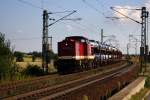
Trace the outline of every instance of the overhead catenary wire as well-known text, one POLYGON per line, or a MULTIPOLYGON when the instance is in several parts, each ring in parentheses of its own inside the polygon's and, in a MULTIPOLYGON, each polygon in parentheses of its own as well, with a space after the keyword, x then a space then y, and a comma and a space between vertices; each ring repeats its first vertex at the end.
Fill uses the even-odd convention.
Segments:
POLYGON ((15 38, 9 39, 12 41, 17 41, 30 40, 41 39, 41 37, 32 37, 28 38, 15 38))
MULTIPOLYGON (((93 34, 93 32, 96 33, 98 32, 96 31, 90 27, 87 26, 82 24, 79 22, 74 21, 72 22, 78 25, 78 26, 73 25, 76 27, 78 27, 83 30, 87 31, 88 30, 92 32, 93 34)), ((88 22, 88 26, 89 25, 97 27, 99 27, 94 24, 90 23, 89 23, 87 19, 86 22, 88 22)), ((65 7, 59 6, 59 7, 59 8, 65 11, 69 11, 64 8, 65 7)), ((61 15, 56 14, 59 16, 61 15)), ((82 20, 85 21, 83 18, 82 20)), ((73 14, 72 16, 74 16, 73 14)))
MULTIPOLYGON (((124 18, 130 19, 131 20, 137 23, 139 24, 137 25, 141 24, 141 22, 134 19, 135 18, 130 18, 130 17, 122 13, 115 9, 121 9, 132 10, 137 11, 138 10, 142 10, 138 8, 130 8, 116 7, 110 7, 110 9, 114 10, 114 11, 123 16, 125 16, 120 18, 121 17, 110 17, 111 19, 113 18, 112 22, 113 21, 117 19, 118 20, 124 18)), ((118 28, 119 30, 121 29, 119 28, 118 28)), ((137 29, 136 28, 136 30, 137 30, 137 29)), ((108 18, 109 18, 109 17, 108 17, 108 18)))
MULTIPOLYGON (((89 27, 87 27, 87 26, 75 21, 72 22, 76 24, 79 26, 72 25, 75 26, 77 28, 81 28, 79 29, 83 30, 87 32, 87 30, 91 31, 92 32, 97 33, 97 32, 89 27)), ((60 23, 66 24, 66 22, 62 22, 60 23)), ((61 16, 57 14, 56 16, 60 16, 59 17, 61 16)))
MULTIPOLYGON (((104 16, 104 18, 109 19, 110 19, 110 18, 106 16, 104 12, 101 12, 96 8, 92 5, 89 3, 85 1, 87 0, 82 0, 85 4, 91 8, 104 16)), ((113 19, 121 19, 117 17, 113 17, 112 22, 114 23, 113 19)), ((104 8, 104 5, 101 3, 102 8, 104 8)), ((98 0, 95 1, 100 2, 98 0)), ((109 12, 108 9, 107 11, 109 12)), ((124 18, 126 17, 121 17, 124 18)))
MULTIPOLYGON (((77 22, 71 22, 74 23, 74 24, 71 24, 71 26, 72 26, 83 31, 83 32, 87 32, 88 29, 90 32, 95 33, 96 31, 92 30, 92 29, 84 25, 77 22), (76 24, 76 25, 75 24, 76 24)), ((65 24, 66 25, 67 22, 63 22, 61 21, 61 23, 65 24)))
POLYGON ((89 3, 85 1, 87 0, 82 0, 84 4, 85 4, 89 7, 97 12, 105 17, 106 17, 104 13, 100 11, 92 5, 89 3))
POLYGON ((131 18, 128 16, 116 10, 115 7, 110 7, 110 9, 111 9, 123 16, 139 24, 140 24, 142 23, 138 21, 132 18, 131 18))
POLYGON ((62 13, 71 12, 73 11, 66 10, 64 11, 59 12, 61 11, 58 12, 50 12, 47 14, 53 14, 62 13))
MULTIPOLYGON (((36 8, 42 10, 44 10, 44 2, 45 1, 41 0, 41 7, 34 4, 30 2, 23 0, 16 0, 31 7, 36 8)), ((15 38, 9 39, 12 41, 19 41, 30 40, 41 39, 41 37, 32 37, 28 38, 15 38)))
POLYGON ((39 9, 44 10, 44 8, 31 3, 32 2, 30 2, 23 0, 17 0, 20 2, 30 6, 34 8, 35 8, 39 9))
POLYGON ((47 26, 52 26, 54 24, 67 17, 71 15, 76 12, 78 11, 75 10, 70 13, 61 18, 50 24, 47 26))
MULTIPOLYGON (((117 16, 111 17, 105 16, 105 18, 111 20, 114 25, 114 26, 118 26, 118 24, 119 23, 114 20, 118 20, 126 18, 127 17, 115 17, 117 16)), ((112 13, 107 9, 103 9, 105 7, 103 2, 99 0, 95 0, 100 4, 103 10, 108 10, 106 11, 112 13)), ((123 31, 119 28, 116 28, 120 30, 121 33, 123 31)), ((122 35, 124 36, 123 33, 122 35)), ((119 26, 120 28, 120 24, 119 26)))
MULTIPOLYGON (((17 0, 20 2, 28 5, 32 7, 44 10, 44 2, 45 1, 41 0, 41 7, 33 4, 24 0, 17 0)), ((49 14, 54 14, 61 13, 70 12, 72 11, 66 10, 62 12, 49 12, 49 14)), ((17 40, 19 40, 18 38, 17 40)))
MULTIPOLYGON (((119 7, 115 7, 116 9, 120 9, 133 10, 140 10, 142 9, 136 8, 131 8, 119 7)), ((114 8, 113 6, 112 8, 114 8)))
MULTIPOLYGON (((79 25, 83 28, 85 28, 82 30, 87 30, 87 29, 91 31, 92 32, 96 33, 100 31, 99 30, 97 31, 96 31, 92 29, 90 28, 92 27, 88 27, 85 25, 83 25, 78 22, 73 22, 76 23, 79 27, 79 25)), ((103 15, 104 17, 104 18, 108 19, 105 15, 105 14, 101 12, 97 9, 96 7, 97 11, 99 11, 99 13, 103 15)), ((65 9, 61 6, 58 7, 62 9, 65 10, 65 9)), ((90 23, 87 25, 91 24, 89 25, 95 26, 95 25, 90 23)), ((100 5, 103 7, 104 7, 104 5, 100 5)), ((98 0, 95 1, 100 2, 98 0)), ((85 21, 88 22, 88 20, 85 21)), ((108 12, 110 12, 109 10, 108 12)), ((97 25, 96 27, 98 27, 97 25)), ((93 7, 94 7, 94 6, 93 5, 93 7)), ((90 8, 91 8, 91 7, 90 6, 90 8)), ((92 7, 92 9, 93 9, 93 8, 92 7)), ((95 9, 94 8, 94 10, 95 10, 95 9)), ((114 21, 113 22, 114 24, 114 21)), ((119 27, 119 29, 120 29, 120 28, 119 27)), ((121 32, 122 32, 122 31, 121 30, 121 32)))
MULTIPOLYGON (((105 18, 107 19, 107 17, 104 12, 99 11, 99 10, 89 3, 85 1, 87 0, 82 0, 85 4, 100 14, 105 18)), ((101 4, 102 8, 104 8, 104 5, 101 4)), ((96 1, 99 2, 98 0, 96 1)))
MULTIPOLYGON (((105 10, 108 10, 106 11, 107 13, 111 11, 107 9, 106 8, 104 5, 104 4, 103 0, 99 1, 100 0, 96 0, 98 4, 100 4, 101 7, 103 11, 105 10)), ((107 14, 104 13, 104 12, 103 12, 105 16, 107 14)))
POLYGON ((45 9, 44 6, 44 0, 41 0, 41 8, 44 9, 45 9))

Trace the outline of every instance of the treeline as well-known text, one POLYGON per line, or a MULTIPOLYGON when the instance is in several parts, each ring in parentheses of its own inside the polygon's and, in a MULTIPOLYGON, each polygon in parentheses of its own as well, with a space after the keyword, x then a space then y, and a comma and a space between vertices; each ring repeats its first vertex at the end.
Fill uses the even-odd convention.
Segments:
MULTIPOLYGON (((23 57, 24 59, 25 55, 32 56, 32 61, 34 62, 37 58, 41 58, 42 60, 42 52, 35 51, 27 53, 24 53, 19 51, 15 51, 14 54, 15 57, 17 62, 23 62, 24 61, 23 57)), ((49 51, 48 53, 48 57, 49 61, 53 59, 53 60, 57 60, 58 57, 57 54, 56 55, 53 51, 49 51)))
MULTIPOLYGON (((2 82, 2 81, 7 79, 8 80, 16 80, 16 79, 18 80, 26 78, 26 76, 39 76, 47 74, 49 74, 44 72, 43 71, 41 66, 33 65, 29 65, 24 69, 23 69, 16 64, 16 62, 17 61, 23 61, 23 57, 26 55, 28 55, 32 56, 32 60, 35 61, 35 59, 39 57, 40 58, 42 58, 42 53, 40 52, 36 52, 36 51, 28 53, 25 53, 17 51, 14 52, 12 48, 11 49, 11 45, 10 41, 5 39, 5 35, 0 32, 0 82, 2 82), (16 59, 16 61, 14 60, 16 59)), ((54 52, 49 52, 49 59, 52 60, 50 59, 54 59, 56 60, 57 58, 57 54, 53 53, 54 52)))

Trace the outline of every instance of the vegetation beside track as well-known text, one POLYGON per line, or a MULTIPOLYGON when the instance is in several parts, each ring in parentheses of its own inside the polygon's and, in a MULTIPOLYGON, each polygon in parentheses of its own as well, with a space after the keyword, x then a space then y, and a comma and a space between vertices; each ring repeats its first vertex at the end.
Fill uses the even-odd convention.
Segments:
MULTIPOLYGON (((3 97, 11 96, 24 93, 32 91, 43 88, 57 85, 70 81, 76 80, 84 77, 90 76, 94 74, 101 73, 106 73, 112 70, 114 70, 119 68, 121 67, 114 67, 117 66, 124 64, 122 61, 121 63, 119 63, 112 65, 106 66, 108 67, 104 69, 104 67, 102 68, 90 70, 82 72, 66 75, 64 75, 60 76, 56 74, 52 75, 45 76, 41 77, 34 78, 30 80, 22 82, 23 80, 17 83, 17 80, 16 83, 14 85, 12 84, 7 85, 7 87, 10 86, 10 87, 8 90, 6 87, 5 91, 1 91, 0 95, 1 94, 5 94, 3 97), (11 93, 7 94, 7 91, 11 91, 11 93)), ((2 87, 5 87, 5 83, 4 86, 2 87)), ((1 98, 1 95, 0 96, 1 98)))
MULTIPOLYGON (((130 100, 141 100, 146 97, 145 96, 146 94, 148 94, 146 93, 150 91, 150 63, 148 63, 146 69, 146 71, 142 73, 139 74, 146 77, 144 88, 141 90, 139 90, 141 91, 132 96, 130 100)), ((144 100, 146 100, 145 98, 144 100)), ((144 70, 145 70, 145 69, 144 68, 144 70)))
POLYGON ((149 90, 148 88, 145 88, 143 89, 139 92, 132 96, 130 100, 142 100, 142 99, 149 90))
MULTIPOLYGON (((5 39, 5 35, 0 32, 0 84, 2 83, 6 83, 12 81, 28 79, 29 77, 29 79, 34 76, 45 75, 45 72, 44 75, 41 68, 41 57, 39 53, 37 52, 30 53, 33 55, 26 55, 25 53, 19 52, 14 52, 11 46, 11 42, 10 41, 5 39), (22 66, 23 64, 24 68, 19 66, 22 66), (36 71, 40 72, 38 73, 34 72, 36 71), (36 61, 40 61, 40 62, 34 62, 36 61), (32 62, 31 60, 32 58, 32 62), (25 61, 27 62, 24 62, 25 61)), ((57 58, 57 55, 52 52, 51 51, 50 56, 49 54, 50 59, 57 58)), ((53 69, 51 72, 56 70, 53 69)), ((51 67, 50 70, 52 69, 51 67)))
MULTIPOLYGON (((53 78, 54 79, 38 80, 38 83, 31 85, 27 85, 27 87, 22 91, 26 93, 20 94, 19 94, 13 98, 22 98, 26 97, 26 99, 29 99, 31 96, 32 100, 35 96, 35 98, 39 98, 39 96, 45 96, 50 93, 53 93, 53 90, 56 94, 56 91, 59 91, 59 89, 64 90, 62 89, 66 90, 67 88, 68 85, 69 89, 76 84, 78 85, 82 83, 82 84, 85 83, 89 82, 91 85, 91 81, 93 80, 95 84, 95 80, 99 79, 101 77, 103 80, 102 76, 103 77, 108 75, 111 79, 112 77, 111 75, 116 75, 117 73, 123 75, 134 75, 134 72, 131 73, 133 74, 125 74, 127 69, 127 64, 121 64, 119 67, 118 62, 116 66, 116 68, 114 65, 113 69, 111 64, 109 67, 110 68, 103 67, 104 69, 101 68, 97 69, 90 70, 78 73, 68 74, 70 75, 65 75, 53 78), (35 89, 35 91, 33 92, 31 91, 30 93, 28 89, 35 89), (124 74, 119 70, 125 71, 124 74), (113 73, 116 72, 116 74, 113 73), (40 88, 41 86, 41 90, 40 88), (65 87, 66 89, 64 89, 65 87), (110 77, 109 75, 110 74, 110 77)), ((109 85, 109 83, 110 83, 110 89, 112 85, 112 82, 109 82, 109 80, 106 79, 109 85)), ((124 79, 117 75, 117 76, 121 78, 122 82, 124 82, 125 79, 124 79)), ((12 93, 16 93, 14 89, 12 93)), ((11 99, 13 97, 11 97, 7 99, 11 99)), ((128 82, 130 79, 131 77, 127 79, 129 79, 128 82)), ((131 69, 133 68, 131 67, 130 67, 131 69)), ((19 91, 17 90, 16 90, 17 92, 19 91)), ((94 84, 93 86, 95 86, 94 84)), ((110 90, 109 88, 108 90, 110 90)), ((103 82, 102 83, 103 85, 103 82)))
POLYGON ((20 76, 19 69, 19 68, 14 61, 13 50, 12 50, 10 45, 10 41, 5 39, 5 35, 1 33, 0 34, 0 82, 7 79, 8 80, 10 79, 11 80, 15 78, 16 76, 20 76))

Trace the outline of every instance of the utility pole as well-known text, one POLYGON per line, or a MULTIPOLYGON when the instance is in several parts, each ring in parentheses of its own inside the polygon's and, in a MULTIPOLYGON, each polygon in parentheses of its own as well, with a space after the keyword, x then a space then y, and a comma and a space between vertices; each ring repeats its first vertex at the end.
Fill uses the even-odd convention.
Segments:
POLYGON ((135 39, 135 54, 137 57, 137 47, 138 39, 135 39))
POLYGON ((129 47, 130 43, 127 43, 127 59, 126 57, 127 61, 129 61, 129 57, 130 59, 129 54, 129 47))
POLYGON ((49 49, 51 52, 52 50, 52 37, 52 36, 48 38, 50 38, 49 49))
POLYGON ((147 36, 147 23, 148 25, 147 21, 149 12, 147 10, 146 12, 146 7, 142 7, 141 18, 142 19, 141 26, 142 24, 141 31, 141 44, 140 51, 140 55, 141 61, 140 59, 141 63, 141 66, 142 68, 144 63, 145 72, 146 70, 146 68, 147 64, 146 66, 147 60, 148 51, 147 36))
POLYGON ((149 13, 146 9, 146 7, 142 7, 142 9, 136 9, 122 8, 118 8, 116 9, 121 9, 136 10, 140 10, 141 12, 141 17, 142 21, 141 22, 134 19, 130 17, 129 17, 126 15, 120 12, 115 9, 114 8, 116 7, 111 7, 111 9, 118 13, 126 18, 127 18, 141 25, 141 39, 140 54, 140 61, 141 67, 140 71, 142 72, 143 64, 145 67, 145 72, 146 70, 147 57, 148 53, 148 42, 147 44, 148 40, 148 36, 147 38, 148 32, 148 19, 149 13))
POLYGON ((48 55, 50 50, 51 52, 52 50, 52 37, 48 37, 48 28, 58 22, 62 20, 71 20, 76 21, 77 20, 81 20, 81 18, 71 19, 64 19, 76 12, 74 9, 74 11, 70 11, 58 12, 52 12, 48 13, 47 10, 44 10, 43 13, 43 29, 42 44, 42 67, 44 72, 48 73, 48 67, 49 59, 49 55, 48 55), (65 12, 70 12, 70 13, 64 16, 57 20, 50 18, 49 19, 49 14, 60 13, 67 13, 65 12), (54 22, 49 24, 48 21, 49 20, 53 20, 54 22), (49 44, 48 38, 50 38, 50 42, 49 44))
POLYGON ((129 41, 130 43, 135 42, 135 48, 134 46, 135 50, 135 55, 137 55, 137 52, 138 42, 142 42, 135 37, 136 36, 140 36, 142 35, 137 35, 129 34, 129 41), (133 40, 133 41, 132 42, 132 40, 133 40))
POLYGON ((101 43, 103 43, 103 37, 104 37, 103 33, 103 29, 101 29, 101 43))
POLYGON ((108 37, 111 38, 115 38, 115 35, 104 35, 104 32, 102 28, 101 31, 101 43, 104 44, 105 44, 105 42, 109 40, 110 42, 111 40, 116 41, 112 39, 109 39, 105 41, 104 42, 104 38, 108 37))
POLYGON ((48 72, 48 51, 49 47, 48 42, 48 18, 49 18, 47 10, 44 10, 43 13, 43 31, 42 44, 42 67, 44 72, 48 72))

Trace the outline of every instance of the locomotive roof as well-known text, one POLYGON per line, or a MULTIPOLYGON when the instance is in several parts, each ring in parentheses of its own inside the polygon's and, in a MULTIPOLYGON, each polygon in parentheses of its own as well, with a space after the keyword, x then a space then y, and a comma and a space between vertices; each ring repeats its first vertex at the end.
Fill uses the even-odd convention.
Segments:
POLYGON ((84 39, 85 40, 89 40, 85 37, 81 36, 68 36, 70 37, 65 37, 68 38, 78 40, 84 39))

